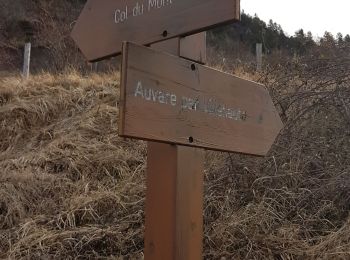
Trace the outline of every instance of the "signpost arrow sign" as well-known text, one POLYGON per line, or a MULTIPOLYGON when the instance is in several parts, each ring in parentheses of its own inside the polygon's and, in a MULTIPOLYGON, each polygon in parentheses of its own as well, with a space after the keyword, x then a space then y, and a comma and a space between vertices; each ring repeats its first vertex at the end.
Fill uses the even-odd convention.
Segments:
POLYGON ((131 43, 124 43, 123 52, 120 117, 121 121, 119 132, 120 136, 199 147, 209 149, 265 156, 282 127, 282 123, 267 90, 263 85, 236 77, 178 57, 131 43))
POLYGON ((163 43, 157 43, 171 38, 191 35, 219 25, 240 20, 240 0, 88 0, 86 5, 71 35, 88 60, 93 61, 103 59, 123 52, 121 78, 120 117, 119 132, 120 136, 149 140, 148 151, 145 259, 200 259, 202 254, 203 167, 204 163, 203 154, 197 149, 181 145, 217 150, 265 156, 282 127, 282 123, 266 88, 262 85, 194 63, 189 58, 205 64, 205 34, 173 40, 163 43), (172 52, 175 56, 142 46, 156 43, 153 47, 172 52), (166 215, 161 209, 166 209, 166 215))
POLYGON ((145 45, 171 38, 178 36, 186 36, 218 25, 240 20, 240 0, 132 0, 89 0, 85 6, 72 32, 72 36, 75 41, 88 60, 92 61, 101 59, 121 53, 122 42, 126 40, 145 45))

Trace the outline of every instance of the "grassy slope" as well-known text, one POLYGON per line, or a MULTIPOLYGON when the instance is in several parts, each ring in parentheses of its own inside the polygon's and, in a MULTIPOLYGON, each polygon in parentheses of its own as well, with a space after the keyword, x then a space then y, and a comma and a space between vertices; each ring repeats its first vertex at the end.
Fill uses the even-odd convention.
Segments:
POLYGON ((98 76, 87 79, 73 74, 59 78, 48 75, 39 76, 24 84, 17 78, 6 78, 2 84, 7 88, 1 88, 2 105, 0 109, 1 127, 1 143, 0 209, 1 247, 2 257, 8 256, 19 258, 28 255, 34 258, 43 257, 92 256, 96 255, 125 254, 131 251, 139 252, 142 245, 142 211, 144 187, 142 173, 144 168, 145 154, 144 143, 118 139, 117 134, 117 84, 118 76, 98 76))
MULTIPOLYGON (((15 76, 4 76, 0 81, 0 258, 63 259, 92 258, 142 259, 143 239, 146 146, 144 142, 120 139, 117 135, 119 74, 83 76, 72 73, 56 76, 46 74, 38 75, 25 82, 15 76)), ((349 145, 348 140, 334 142, 333 136, 340 137, 345 128, 332 111, 325 109, 332 119, 325 122, 323 111, 310 119, 298 122, 298 132, 293 132, 293 124, 287 120, 287 126, 268 157, 259 159, 243 156, 208 152, 205 175, 205 259, 346 259, 350 258, 349 179, 348 173, 349 145), (306 146, 302 139, 312 140, 306 146), (323 159, 319 159, 319 154, 323 154, 323 159)))

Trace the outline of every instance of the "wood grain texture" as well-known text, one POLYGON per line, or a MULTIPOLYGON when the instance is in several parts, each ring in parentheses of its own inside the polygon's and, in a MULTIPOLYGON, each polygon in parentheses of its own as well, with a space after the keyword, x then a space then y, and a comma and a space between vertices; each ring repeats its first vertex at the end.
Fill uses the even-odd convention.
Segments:
POLYGON ((180 38, 180 51, 179 56, 202 64, 205 64, 207 60, 206 47, 206 32, 202 32, 196 34, 180 38))
POLYGON ((178 169, 177 166, 178 159, 177 154, 177 146, 173 145, 152 142, 148 142, 147 157, 147 178, 146 189, 145 228, 145 239, 144 252, 146 260, 160 260, 164 259, 175 260, 176 223, 176 182, 178 169))
POLYGON ((180 39, 178 36, 177 38, 173 38, 168 40, 163 41, 152 44, 151 43, 151 48, 156 50, 165 52, 172 55, 179 56, 180 50, 180 39))
POLYGON ((86 4, 72 32, 72 36, 80 49, 89 61, 93 61, 116 55, 121 52, 122 45, 122 41, 130 41, 145 45, 180 36, 190 35, 223 24, 229 23, 240 19, 240 0, 127 0, 89 0, 86 4), (140 7, 143 3, 143 12, 140 11, 140 7), (138 3, 139 7, 134 9, 138 3))
POLYGON ((203 64, 205 64, 207 59, 206 52, 206 32, 202 32, 184 37, 178 37, 152 44, 151 47, 153 49, 166 52, 169 54, 175 55, 187 59, 203 64))
POLYGON ((125 43, 123 56, 120 117, 123 123, 119 129, 120 136, 165 142, 225 151, 265 156, 282 127, 282 123, 266 88, 262 85, 249 81, 170 55, 131 43, 125 43), (140 82, 145 95, 140 94, 140 82), (170 99, 176 95, 176 102, 170 99), (160 99, 160 91, 164 97, 160 99), (197 106, 193 101, 198 101, 197 106))
POLYGON ((177 172, 176 185, 177 189, 176 196, 176 203, 177 207, 176 216, 176 260, 198 260, 202 259, 203 247, 203 213, 204 181, 204 152, 202 149, 182 146, 177 146, 177 172))
POLYGON ((203 239, 203 189, 204 153, 202 150, 189 147, 166 144, 162 143, 148 142, 147 175, 146 208, 145 255, 145 260, 197 260, 202 259, 203 239))
MULTIPOLYGON (((162 143, 148 142, 146 208, 145 249, 144 251, 146 260, 198 260, 202 259, 203 241, 203 197, 204 153, 201 149, 162 143)), ((193 48, 187 44, 183 46, 178 38, 165 41, 160 44, 153 44, 151 47, 158 50, 165 51, 175 54, 179 54, 179 48, 193 48)), ((189 50, 186 51, 194 57, 189 50)))

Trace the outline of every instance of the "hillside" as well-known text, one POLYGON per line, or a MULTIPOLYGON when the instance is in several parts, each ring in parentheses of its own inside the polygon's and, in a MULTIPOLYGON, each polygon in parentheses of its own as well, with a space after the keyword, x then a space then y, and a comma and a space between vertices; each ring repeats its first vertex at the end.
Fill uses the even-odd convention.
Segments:
MULTIPOLYGON (((144 215, 146 180, 147 142, 118 138, 118 109, 120 76, 114 60, 103 63, 105 73, 94 74, 69 36, 70 31, 86 0, 0 0, 0 259, 143 259, 144 215), (33 46, 32 52, 31 77, 25 81, 18 73, 22 64, 23 45, 30 40, 33 46)), ((350 260, 350 36, 336 38, 328 33, 318 42, 313 41, 312 35, 299 30, 294 36, 286 36, 279 25, 273 22, 266 24, 257 17, 243 15, 241 23, 212 30, 208 34, 208 64, 217 68, 266 85, 284 123, 284 127, 268 155, 263 158, 237 154, 206 152, 204 219, 204 259, 257 259, 350 260), (256 42, 264 43, 264 69, 256 73, 253 53, 256 42)))
POLYGON ((70 32, 86 1, 84 0, 62 0, 58 1, 48 0, 0 0, 0 70, 16 70, 21 69, 24 44, 29 41, 32 43, 32 71, 37 72, 43 70, 48 71, 62 71, 70 64, 77 68, 83 64, 85 66, 85 61, 70 37, 70 32))
MULTIPOLYGON (((83 72, 91 70, 91 66, 86 61, 70 37, 70 33, 83 7, 86 0, 1 0, 0 5, 0 71, 20 71, 23 61, 23 49, 26 42, 31 41, 32 47, 31 72, 36 73, 43 71, 62 72, 68 67, 83 72)), ((266 61, 270 62, 276 56, 280 59, 284 57, 290 58, 296 55, 303 55, 311 53, 322 53, 324 48, 340 49, 350 45, 350 36, 338 34, 334 36, 327 32, 316 43, 311 32, 305 32, 301 29, 291 36, 286 35, 281 26, 272 20, 267 24, 258 17, 242 13, 241 22, 217 28, 208 32, 208 55, 210 59, 230 60, 230 67, 255 62, 255 43, 262 43, 266 61)), ((118 62, 112 60, 99 63, 99 70, 106 71, 119 67, 118 62)))
MULTIPOLYGON (((142 259, 144 223, 144 211, 146 146, 144 142, 122 139, 117 136, 119 77, 118 73, 95 75, 84 77, 75 72, 60 75, 40 74, 26 81, 14 76, 3 76, 0 82, 0 258, 19 259, 90 259, 142 259)), ((205 176, 205 259, 348 259, 350 255, 350 177, 349 173, 350 141, 348 106, 350 102, 348 63, 343 64, 343 73, 334 81, 331 74, 326 73, 332 65, 331 61, 323 62, 323 70, 315 63, 305 67, 304 62, 290 63, 260 75, 243 74, 249 78, 259 80, 267 85, 283 117, 285 128, 267 158, 258 158, 232 154, 211 152, 207 153, 205 176)))

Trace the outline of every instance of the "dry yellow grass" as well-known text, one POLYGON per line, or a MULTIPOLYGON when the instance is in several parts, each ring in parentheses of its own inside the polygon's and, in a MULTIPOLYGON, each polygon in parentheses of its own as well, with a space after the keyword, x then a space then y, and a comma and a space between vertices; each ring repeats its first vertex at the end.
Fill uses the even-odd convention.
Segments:
POLYGON ((0 93, 1 101, 0 114, 1 128, 0 145, 1 149, 0 158, 1 175, 0 180, 0 200, 1 256, 16 259, 29 256, 33 258, 88 256, 101 255, 107 256, 114 253, 124 254, 130 251, 140 252, 142 241, 142 228, 131 230, 132 226, 142 226, 142 211, 144 186, 142 173, 144 168, 145 154, 144 143, 119 139, 117 135, 117 117, 118 75, 95 75, 85 78, 74 73, 64 75, 54 76, 47 74, 35 76, 28 81, 23 81, 19 78, 11 77, 2 79, 0 93))
MULTIPOLYGON (((146 146, 144 142, 119 138, 117 134, 119 82, 119 73, 83 76, 73 72, 57 75, 41 74, 24 81, 19 77, 9 76, 0 78, 0 259, 142 259, 143 241, 146 146)), ((350 203, 349 150, 349 142, 344 132, 346 128, 330 109, 324 109, 311 120, 300 120, 294 129, 301 129, 298 133, 288 124, 267 159, 212 152, 207 153, 205 176, 205 259, 350 259, 350 222, 349 213, 350 203), (324 121, 324 115, 333 116, 332 120, 324 121), (303 138, 312 141, 304 143, 303 138)))

